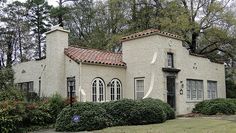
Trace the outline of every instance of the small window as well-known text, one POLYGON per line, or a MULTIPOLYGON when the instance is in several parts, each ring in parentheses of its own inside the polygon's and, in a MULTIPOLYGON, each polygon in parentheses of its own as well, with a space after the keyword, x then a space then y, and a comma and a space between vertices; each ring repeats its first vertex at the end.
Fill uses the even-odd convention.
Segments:
POLYGON ((72 97, 76 97, 76 93, 75 82, 75 77, 68 77, 67 80, 67 97, 70 97, 70 94, 72 94, 72 97))
POLYGON ((208 99, 213 99, 217 98, 217 82, 215 81, 207 81, 208 89, 207 88, 208 95, 208 99))
POLYGON ((202 100, 203 98, 203 82, 202 80, 198 80, 188 79, 187 82, 187 99, 190 100, 202 100))
POLYGON ((167 64, 168 62, 167 66, 173 68, 174 66, 173 60, 174 62, 173 57, 173 53, 167 53, 167 64))
POLYGON ((26 82, 18 83, 18 87, 21 91, 28 92, 34 92, 34 88, 33 81, 29 81, 31 82, 26 82))
POLYGON ((144 78, 136 78, 135 81, 135 99, 142 99, 144 96, 144 78))

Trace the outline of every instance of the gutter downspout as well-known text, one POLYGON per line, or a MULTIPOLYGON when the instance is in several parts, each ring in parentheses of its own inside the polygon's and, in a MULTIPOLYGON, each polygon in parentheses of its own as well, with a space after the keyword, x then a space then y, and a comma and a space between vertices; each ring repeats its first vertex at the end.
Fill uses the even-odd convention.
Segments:
POLYGON ((81 89, 82 85, 82 81, 81 83, 82 79, 82 62, 79 62, 79 67, 80 65, 79 72, 79 93, 80 103, 82 100, 81 94, 81 90, 82 88, 81 89))

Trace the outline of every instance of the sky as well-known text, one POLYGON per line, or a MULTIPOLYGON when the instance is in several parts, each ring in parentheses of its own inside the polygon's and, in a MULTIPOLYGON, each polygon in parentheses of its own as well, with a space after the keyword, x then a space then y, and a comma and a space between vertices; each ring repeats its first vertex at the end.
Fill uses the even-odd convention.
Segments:
MULTIPOLYGON (((47 0, 49 4, 50 5, 57 6, 58 5, 57 1, 59 0, 47 0)), ((17 1, 24 2, 27 0, 6 0, 9 2, 17 1)))

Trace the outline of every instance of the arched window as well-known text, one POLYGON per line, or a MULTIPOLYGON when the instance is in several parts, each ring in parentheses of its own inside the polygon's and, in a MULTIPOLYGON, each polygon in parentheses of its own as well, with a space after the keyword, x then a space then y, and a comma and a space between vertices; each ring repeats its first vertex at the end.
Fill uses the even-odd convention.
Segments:
POLYGON ((104 81, 100 78, 97 78, 93 80, 92 85, 92 101, 95 102, 101 102, 105 100, 105 85, 104 81))
POLYGON ((114 101, 112 100, 117 100, 121 99, 121 91, 122 87, 121 86, 121 82, 117 79, 113 79, 111 82, 111 86, 110 90, 111 100, 114 101))

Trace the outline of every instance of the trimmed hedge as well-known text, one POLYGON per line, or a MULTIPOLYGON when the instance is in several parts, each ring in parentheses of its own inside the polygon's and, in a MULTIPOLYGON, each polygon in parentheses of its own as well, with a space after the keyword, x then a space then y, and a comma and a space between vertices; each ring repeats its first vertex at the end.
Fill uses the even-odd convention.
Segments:
POLYGON ((221 98, 217 99, 207 100, 201 102, 197 104, 196 105, 194 109, 193 108, 193 112, 198 113, 204 114, 206 115, 210 115, 223 114, 230 115, 235 114, 236 110, 236 100, 234 99, 219 99, 221 98))
POLYGON ((162 101, 158 99, 148 98, 144 99, 141 101, 146 101, 146 102, 155 104, 159 104, 164 111, 166 115, 166 119, 168 120, 173 119, 175 119, 176 115, 175 117, 175 112, 168 103, 162 101))
POLYGON ((58 116, 56 123, 56 131, 82 131, 86 130, 88 131, 92 130, 96 130, 104 128, 110 125, 109 118, 106 112, 106 110, 99 106, 99 104, 88 102, 84 103, 78 103, 74 104, 72 108, 69 106, 63 109, 61 113, 58 116), (74 115, 79 115, 80 117, 80 121, 78 122, 74 122, 72 119, 74 115))
POLYGON ((129 120, 130 124, 135 125, 149 124, 156 123, 161 123, 165 121, 166 121, 166 113, 165 113, 163 108, 162 105, 157 103, 156 101, 150 99, 148 100, 143 100, 137 101, 136 105, 132 110, 130 113, 130 117, 129 120))
POLYGON ((114 122, 111 124, 115 126, 124 125, 130 125, 131 122, 130 121, 131 113, 133 109, 134 109, 136 105, 137 107, 136 101, 129 99, 121 99, 123 100, 113 101, 109 102, 101 103, 101 106, 107 111, 108 115, 110 115, 112 120, 110 121, 114 122))
POLYGON ((160 123, 164 122, 167 118, 170 119, 176 118, 174 112, 167 103, 166 104, 160 100, 152 99, 148 99, 140 100, 136 101, 128 99, 118 100, 120 101, 114 101, 102 103, 92 103, 90 102, 73 104, 75 105, 72 108, 68 106, 62 110, 62 111, 58 116, 56 123, 56 131, 85 131, 96 130, 111 126, 133 125, 146 124, 156 123, 160 123), (80 116, 80 122, 73 122, 72 118, 75 114, 80 116))

